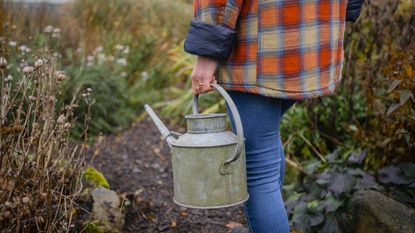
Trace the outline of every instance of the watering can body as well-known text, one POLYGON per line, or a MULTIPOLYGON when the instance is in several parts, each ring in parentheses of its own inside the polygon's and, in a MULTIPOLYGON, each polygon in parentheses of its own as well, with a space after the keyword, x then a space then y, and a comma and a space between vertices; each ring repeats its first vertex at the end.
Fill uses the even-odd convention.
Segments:
POLYGON ((174 190, 174 202, 179 205, 191 208, 206 209, 228 207, 242 203, 248 199, 246 179, 246 166, 243 133, 239 115, 233 102, 227 93, 218 85, 212 84, 225 98, 232 111, 235 120, 237 135, 226 130, 226 114, 197 114, 197 103, 198 95, 194 96, 193 105, 193 115, 186 115, 187 128, 187 132, 182 135, 168 131, 148 105, 144 106, 154 122, 171 148, 173 172, 174 190))

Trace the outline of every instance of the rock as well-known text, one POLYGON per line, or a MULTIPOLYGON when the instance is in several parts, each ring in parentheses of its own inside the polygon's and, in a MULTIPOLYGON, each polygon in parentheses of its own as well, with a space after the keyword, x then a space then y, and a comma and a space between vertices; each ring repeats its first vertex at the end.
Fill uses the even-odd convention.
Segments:
POLYGON ((123 213, 120 206, 120 200, 118 196, 114 191, 104 188, 95 188, 91 194, 94 202, 93 205, 93 217, 99 224, 104 232, 120 232, 124 224, 124 218, 123 213))
POLYGON ((345 213, 344 213, 338 217, 339 225, 342 233, 390 233, 415 232, 415 211, 401 203, 394 200, 376 191, 368 190, 362 190, 354 193, 353 197, 347 202, 345 213))

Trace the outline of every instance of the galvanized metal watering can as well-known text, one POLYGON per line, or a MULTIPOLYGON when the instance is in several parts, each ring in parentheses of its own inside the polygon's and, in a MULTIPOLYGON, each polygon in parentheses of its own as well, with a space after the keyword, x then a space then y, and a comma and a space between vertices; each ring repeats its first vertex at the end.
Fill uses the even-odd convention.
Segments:
POLYGON ((150 106, 145 105, 145 108, 171 149, 173 170, 174 192, 174 202, 182 206, 193 208, 206 209, 228 207, 242 203, 248 199, 246 179, 246 168, 243 130, 241 120, 235 104, 225 90, 217 84, 211 84, 225 99, 233 115, 237 134, 226 131, 226 114, 222 113, 210 114, 198 114, 198 95, 194 95, 193 100, 193 114, 185 116, 187 124, 187 133, 182 135, 174 132, 170 132, 153 111, 150 106))

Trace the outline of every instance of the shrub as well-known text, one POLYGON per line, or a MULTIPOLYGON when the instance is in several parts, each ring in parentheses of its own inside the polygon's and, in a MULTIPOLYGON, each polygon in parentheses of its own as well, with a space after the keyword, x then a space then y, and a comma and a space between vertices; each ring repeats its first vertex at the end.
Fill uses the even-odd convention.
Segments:
MULTIPOLYGON (((76 117, 75 112, 78 107, 78 100, 76 99, 65 105, 59 105, 57 100, 60 95, 65 74, 57 70, 56 59, 46 51, 40 51, 36 58, 32 57, 35 62, 23 64, 21 68, 10 64, 6 65, 7 61, 5 57, 0 58, 1 92, 0 129, 0 228, 7 232, 15 231, 20 232, 60 232, 69 231, 74 213, 75 200, 80 190, 79 181, 83 168, 83 155, 86 147, 82 145, 73 146, 69 142, 70 131, 74 124, 76 117)), ((7 54, 5 47, 0 47, 1 54, 7 54)), ((87 127, 84 127, 84 138, 86 138, 87 127)), ((88 119, 84 122, 88 125, 88 119)))
POLYGON ((345 156, 342 150, 337 150, 324 157, 325 161, 313 159, 305 161, 301 164, 304 168, 295 183, 289 186, 284 187, 285 196, 288 196, 287 203, 287 211, 291 221, 295 229, 305 233, 310 232, 340 232, 337 222, 343 212, 347 207, 347 202, 356 191, 370 189, 382 192, 403 203, 411 207, 415 207, 415 163, 400 163, 384 167, 377 172, 369 170, 364 171, 363 161, 367 155, 367 151, 354 152, 349 156, 345 156))

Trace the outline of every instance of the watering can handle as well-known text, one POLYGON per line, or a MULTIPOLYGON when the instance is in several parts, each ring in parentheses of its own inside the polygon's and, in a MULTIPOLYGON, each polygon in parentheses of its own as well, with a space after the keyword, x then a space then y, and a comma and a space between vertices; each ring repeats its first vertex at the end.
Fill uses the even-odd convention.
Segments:
MULTIPOLYGON (((238 111, 233 101, 229 95, 222 87, 217 84, 211 83, 210 85, 214 88, 223 96, 229 107, 233 116, 235 122, 237 138, 237 146, 234 154, 232 158, 229 159, 224 162, 224 165, 229 164, 237 160, 240 156, 242 152, 244 143, 244 137, 242 124, 240 116, 238 111)), ((193 96, 193 114, 198 114, 198 100, 199 94, 198 96, 197 94, 193 96)))

